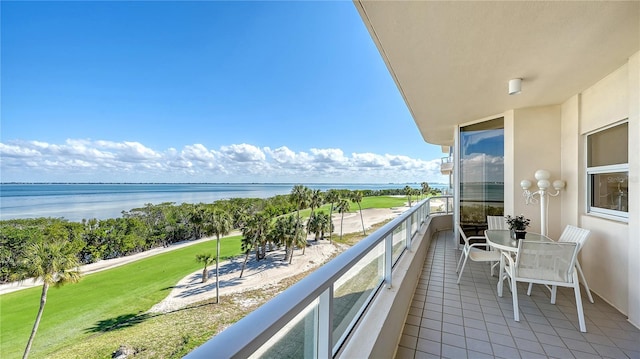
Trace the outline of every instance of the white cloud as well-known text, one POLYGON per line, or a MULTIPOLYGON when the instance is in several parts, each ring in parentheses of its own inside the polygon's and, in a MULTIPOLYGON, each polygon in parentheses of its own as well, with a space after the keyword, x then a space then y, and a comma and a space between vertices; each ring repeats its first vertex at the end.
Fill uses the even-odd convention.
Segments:
POLYGON ((375 168, 379 168, 388 167, 390 164, 387 158, 384 156, 371 153, 363 153, 361 154, 355 153, 352 154, 353 159, 353 163, 356 167, 375 168))
POLYGON ((242 143, 244 144, 235 144, 228 146, 221 146, 221 152, 229 159, 240 162, 246 162, 261 161, 265 160, 265 154, 258 147, 251 145, 242 143))
POLYGON ((500 156, 493 156, 481 154, 475 154, 461 160, 461 169, 462 180, 466 182, 482 182, 487 181, 496 182, 500 182, 504 181, 504 158, 500 156))
POLYGON ((61 144, 52 144, 40 141, 12 141, 8 143, 0 143, 2 181, 7 182, 232 182, 353 182, 444 182, 448 180, 439 174, 440 159, 424 160, 396 154, 354 153, 347 157, 340 148, 317 148, 296 152, 285 146, 273 149, 269 147, 260 148, 247 143, 226 145, 216 149, 210 149, 202 144, 185 145, 182 149, 170 148, 163 151, 154 150, 138 142, 70 139, 61 144))
POLYGON ((31 148, 27 148, 17 145, 7 145, 0 142, 0 155, 4 160, 8 157, 17 158, 30 158, 39 156, 40 152, 36 149, 31 148))

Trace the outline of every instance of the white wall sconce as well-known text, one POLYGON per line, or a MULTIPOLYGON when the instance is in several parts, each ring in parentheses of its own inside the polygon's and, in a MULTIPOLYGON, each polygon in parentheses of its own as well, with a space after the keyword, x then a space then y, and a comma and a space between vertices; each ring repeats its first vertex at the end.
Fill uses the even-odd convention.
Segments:
POLYGON ((521 91, 522 78, 517 78, 515 79, 511 79, 508 84, 508 94, 511 95, 519 94, 521 91))
POLYGON ((529 190, 532 186, 532 182, 526 179, 522 180, 520 184, 523 190, 523 195, 525 198, 525 204, 528 205, 532 203, 537 204, 539 200, 535 197, 538 196, 540 202, 541 230, 541 234, 547 236, 547 227, 548 207, 547 196, 555 197, 559 195, 561 190, 565 188, 565 182, 561 180, 556 180, 550 183, 550 173, 546 170, 537 170, 534 175, 537 182, 538 190, 533 192, 529 190), (555 193, 548 192, 551 186, 555 189, 555 193))

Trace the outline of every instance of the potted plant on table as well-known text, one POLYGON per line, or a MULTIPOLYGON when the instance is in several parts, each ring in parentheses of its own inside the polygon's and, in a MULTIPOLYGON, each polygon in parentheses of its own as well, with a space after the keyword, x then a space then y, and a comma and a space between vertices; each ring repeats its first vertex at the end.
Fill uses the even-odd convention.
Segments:
POLYGON ((522 214, 517 216, 513 217, 509 215, 506 216, 506 221, 511 231, 512 238, 517 239, 524 239, 526 234, 526 229, 530 224, 530 219, 526 218, 522 214))

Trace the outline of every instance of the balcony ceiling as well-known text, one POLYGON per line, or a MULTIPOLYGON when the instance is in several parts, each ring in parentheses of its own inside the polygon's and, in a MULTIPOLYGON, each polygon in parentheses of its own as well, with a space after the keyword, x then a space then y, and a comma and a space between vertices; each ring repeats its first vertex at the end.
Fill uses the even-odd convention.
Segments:
POLYGON ((628 58, 640 49, 640 2, 558 1, 459 2, 455 1, 371 1, 353 0, 406 102, 426 142, 450 146, 453 142, 453 126, 501 113, 509 109, 560 104, 589 87, 627 62, 628 58), (513 78, 522 78, 522 94, 511 96, 507 94, 508 81, 513 78))

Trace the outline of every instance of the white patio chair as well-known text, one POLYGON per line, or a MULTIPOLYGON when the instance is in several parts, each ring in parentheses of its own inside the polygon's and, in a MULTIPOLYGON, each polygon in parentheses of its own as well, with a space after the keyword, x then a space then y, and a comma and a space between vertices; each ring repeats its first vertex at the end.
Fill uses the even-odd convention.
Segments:
POLYGON ((524 282, 541 284, 551 286, 551 303, 555 305, 556 299, 557 286, 572 287, 574 291, 580 330, 582 332, 586 332, 586 327, 584 316, 579 283, 575 263, 579 247, 576 243, 544 242, 520 240, 515 262, 511 256, 504 254, 505 264, 505 272, 510 279, 513 299, 514 320, 519 322, 519 313, 517 287, 517 282, 524 282))
POLYGON ((486 240, 485 236, 475 236, 467 237, 459 223, 457 226, 458 230, 464 241, 464 245, 461 256, 458 263, 456 271, 459 275, 457 282, 459 284, 463 272, 468 259, 478 262, 491 262, 491 274, 493 277, 494 267, 493 262, 498 262, 500 259, 500 251, 479 249, 475 247, 485 247, 487 246, 486 242, 482 243, 477 243, 471 244, 469 240, 478 239, 486 240))
MULTIPOLYGON (((585 229, 577 227, 571 225, 567 225, 557 242, 570 243, 576 243, 578 246, 578 253, 582 248, 588 239, 590 232, 590 230, 585 229)), ((584 286, 590 302, 594 304, 594 301, 587 282, 582 270, 578 259, 576 259, 576 265, 579 276, 584 286)), ((528 289, 527 294, 530 295, 532 288, 533 284, 530 283, 528 289)))
MULTIPOLYGON (((508 229, 508 225, 504 216, 487 216, 488 229, 491 230, 506 230, 508 229)), ((496 263, 492 265, 492 269, 498 266, 500 262, 496 262, 496 263)), ((492 248, 492 250, 496 250, 494 249, 492 248)))
POLYGON ((508 228, 505 217, 503 216, 487 216, 488 229, 491 230, 507 230, 508 228))

